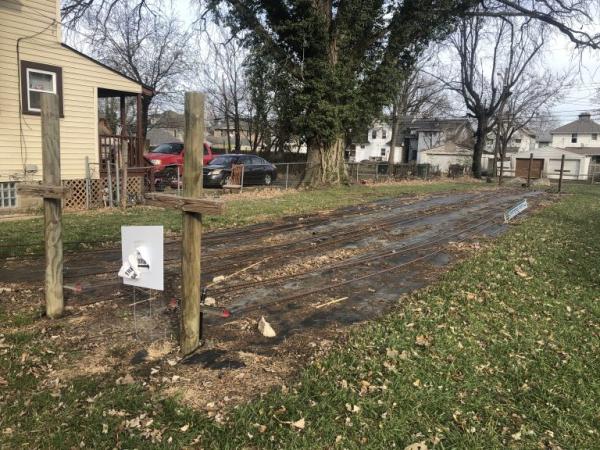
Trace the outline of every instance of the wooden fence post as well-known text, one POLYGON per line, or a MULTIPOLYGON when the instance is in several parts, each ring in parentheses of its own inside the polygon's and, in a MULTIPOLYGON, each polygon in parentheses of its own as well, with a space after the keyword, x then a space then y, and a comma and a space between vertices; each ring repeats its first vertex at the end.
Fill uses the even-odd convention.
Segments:
POLYGON ((120 163, 120 170, 122 171, 122 175, 121 180, 122 180, 121 199, 121 204, 122 208, 126 208, 128 203, 128 147, 128 141, 123 140, 121 146, 121 150, 120 154, 121 158, 120 163))
MULTIPOLYGON (((182 354, 188 354, 194 351, 199 346, 200 326, 200 312, 201 290, 200 282, 201 266, 201 245, 202 217, 200 213, 183 211, 182 262, 182 297, 180 327, 180 346, 182 354)), ((204 94, 197 92, 188 92, 185 96, 185 135, 184 144, 186 151, 184 156, 183 179, 183 196, 195 198, 200 197, 202 193, 202 168, 204 129, 204 94)))
POLYGON ((562 187, 563 175, 565 159, 565 155, 563 154, 561 158, 561 162, 559 179, 558 188, 558 193, 561 193, 562 187))
POLYGON ((527 185, 528 189, 530 187, 531 179, 532 164, 533 158, 533 153, 530 153, 529 163, 528 168, 527 185))
MULTIPOLYGON (((62 224, 62 198, 43 198, 44 209, 45 251, 46 258, 45 283, 46 313, 48 317, 53 318, 61 316, 64 310, 63 285, 63 247, 62 224)), ((60 144, 59 111, 58 97, 54 94, 41 93, 41 124, 43 171, 43 185, 61 186, 60 159, 60 144)))

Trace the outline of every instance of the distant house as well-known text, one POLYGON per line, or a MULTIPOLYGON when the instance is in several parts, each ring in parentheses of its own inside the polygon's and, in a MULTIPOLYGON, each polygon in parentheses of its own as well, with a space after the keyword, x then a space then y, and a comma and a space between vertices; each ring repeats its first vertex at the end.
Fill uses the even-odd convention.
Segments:
MULTIPOLYGON (((429 164, 437 166, 443 172, 447 172, 450 165, 455 164, 471 164, 473 151, 473 132, 468 119, 422 119, 406 118, 400 132, 396 138, 395 153, 395 163, 404 163, 429 164)), ((352 144, 348 153, 348 159, 352 162, 358 162, 366 160, 377 161, 388 161, 390 148, 391 127, 384 123, 376 123, 368 131, 366 139, 352 144)))
MULTIPOLYGON (((507 153, 528 152, 536 147, 536 134, 532 131, 526 128, 521 129, 516 131, 510 139, 507 146, 507 153)), ((495 133, 488 133, 485 149, 487 152, 493 153, 495 149, 495 133)))
POLYGON ((552 144, 552 135, 548 133, 543 133, 537 136, 536 137, 536 141, 535 148, 540 148, 550 147, 552 144))
POLYGON ((158 114, 154 114, 149 117, 149 128, 148 137, 150 140, 150 146, 152 147, 164 143, 168 135, 175 139, 167 142, 179 142, 183 141, 184 137, 185 119, 183 114, 168 110, 158 114), (149 132, 153 130, 154 143, 149 132))
POLYGON ((600 161, 600 124, 591 119, 591 114, 587 112, 579 115, 577 120, 557 128, 551 131, 552 141, 552 147, 565 149, 578 154, 591 157, 594 162, 600 161))
POLYGON ((134 167, 142 164, 143 140, 140 116, 142 96, 152 95, 151 89, 89 57, 61 42, 60 0, 12 0, 0 2, 0 31, 1 35, 0 60, 0 171, 0 209, 26 207, 39 203, 37 199, 17 196, 16 189, 17 182, 41 180, 42 174, 42 158, 40 108, 40 93, 52 93, 58 95, 60 114, 60 152, 61 178, 75 190, 71 203, 86 197, 78 189, 85 189, 86 159, 90 162, 90 170, 94 192, 100 192, 99 186, 104 179, 106 164, 114 160, 113 150, 126 142, 129 148, 129 166, 134 167), (137 136, 106 136, 107 129, 99 123, 98 103, 100 98, 119 97, 124 109, 126 96, 137 98, 137 136))
MULTIPOLYGON (((391 127, 385 123, 377 122, 369 129, 366 136, 362 133, 356 138, 354 143, 351 145, 347 156, 350 162, 375 161, 387 161, 389 156, 391 133, 391 127)), ((396 149, 396 153, 400 153, 400 149, 396 149)))
POLYGON ((174 135, 167 130, 160 128, 151 128, 147 133, 147 140, 149 148, 153 149, 158 146, 165 143, 179 143, 183 142, 183 136, 179 137, 174 135))
MULTIPOLYGON (((510 161, 513 154, 526 153, 527 154, 536 148, 536 134, 527 128, 523 128, 515 132, 509 141, 506 150, 504 166, 508 173, 511 167, 510 161)), ((488 133, 484 152, 482 156, 482 169, 489 173, 493 170, 494 157, 494 153, 496 149, 496 144, 495 133, 488 133)), ((500 162, 498 159, 497 163, 498 171, 500 168, 500 162)))

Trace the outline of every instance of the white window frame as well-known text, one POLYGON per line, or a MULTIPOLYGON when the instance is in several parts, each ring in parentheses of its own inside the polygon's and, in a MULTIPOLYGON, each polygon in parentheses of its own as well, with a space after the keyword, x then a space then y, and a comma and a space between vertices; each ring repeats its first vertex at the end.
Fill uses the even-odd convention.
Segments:
POLYGON ((35 108, 31 106, 31 101, 30 92, 49 93, 54 94, 58 94, 57 87, 57 76, 56 72, 45 71, 43 70, 31 68, 26 68, 26 82, 28 109, 30 111, 37 112, 41 112, 41 108, 35 108), (47 75, 51 75, 52 79, 53 91, 49 91, 45 90, 30 88, 30 73, 37 73, 47 75))
POLYGON ((16 208, 18 205, 18 198, 16 184, 15 182, 0 182, 0 209, 5 209, 16 208), (9 205, 3 205, 7 200, 9 205))

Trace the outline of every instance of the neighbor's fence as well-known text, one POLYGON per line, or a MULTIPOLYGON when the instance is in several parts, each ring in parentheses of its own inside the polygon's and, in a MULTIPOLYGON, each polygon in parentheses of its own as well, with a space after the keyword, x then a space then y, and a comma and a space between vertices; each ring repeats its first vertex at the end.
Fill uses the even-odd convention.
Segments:
MULTIPOLYGON (((392 165, 391 173, 389 173, 389 164, 376 162, 362 162, 358 163, 345 163, 350 183, 377 182, 391 180, 421 179, 426 180, 441 176, 441 174, 438 166, 427 164, 400 164, 392 165)), ((280 163, 274 164, 277 169, 277 178, 274 183, 274 186, 286 189, 299 187, 304 177, 306 171, 310 169, 310 164, 305 162, 292 162, 290 163, 280 163)))
MULTIPOLYGON (((122 174, 123 168, 119 166, 118 147, 115 146, 112 151, 116 155, 109 155, 100 163, 85 161, 86 176, 84 180, 71 180, 67 182, 73 189, 73 197, 64 206, 77 209, 118 206, 122 204, 123 189, 122 174)), ((403 180, 416 179, 429 180, 442 175, 438 166, 427 164, 395 164, 390 167, 388 163, 380 162, 361 162, 359 163, 345 163, 349 181, 355 184, 393 180, 403 180)), ((182 185, 183 167, 180 165, 167 168, 156 174, 151 166, 129 167, 127 182, 127 205, 133 205, 140 203, 145 192, 154 191, 165 191, 178 195, 182 195, 182 185)), ((283 162, 274 164, 277 170, 277 175, 271 185, 276 188, 287 189, 299 187, 307 171, 311 169, 311 164, 306 162, 283 162)), ((454 177, 468 175, 467 167, 454 167, 450 176, 454 177)), ((251 185, 244 183, 244 187, 251 185)), ((214 193, 220 193, 216 189, 214 193)))

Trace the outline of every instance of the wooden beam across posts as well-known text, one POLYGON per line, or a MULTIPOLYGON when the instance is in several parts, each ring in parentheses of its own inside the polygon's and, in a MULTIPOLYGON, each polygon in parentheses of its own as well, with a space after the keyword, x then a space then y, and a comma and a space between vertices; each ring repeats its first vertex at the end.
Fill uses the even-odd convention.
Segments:
MULTIPOLYGON (((182 354, 188 354, 194 351, 199 346, 200 328, 201 274, 201 245, 202 217, 200 213, 185 211, 183 215, 182 260, 182 298, 180 328, 180 346, 182 354)), ((187 150, 184 155, 183 182, 183 192, 185 198, 199 198, 202 193, 202 186, 204 126, 204 94, 197 92, 188 92, 185 96, 185 133, 184 146, 187 150)))
MULTIPOLYGON (((63 283, 63 247, 62 224, 62 199, 44 196, 44 205, 45 254, 46 258, 45 283, 46 313, 48 317, 53 318, 60 317, 64 310, 63 283)), ((43 183, 47 186, 61 187, 60 156, 59 102, 56 94, 41 93, 41 125, 43 168, 43 183)))
POLYGON ((150 206, 168 207, 186 212, 202 214, 219 215, 223 213, 225 208, 224 203, 218 200, 205 199, 201 198, 195 198, 155 192, 154 192, 144 194, 146 204, 150 206))
POLYGON ((17 186, 18 193, 27 196, 47 198, 58 199, 67 199, 72 197, 72 190, 70 187, 42 184, 33 184, 19 183, 17 186))

